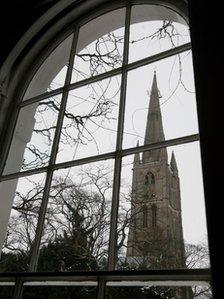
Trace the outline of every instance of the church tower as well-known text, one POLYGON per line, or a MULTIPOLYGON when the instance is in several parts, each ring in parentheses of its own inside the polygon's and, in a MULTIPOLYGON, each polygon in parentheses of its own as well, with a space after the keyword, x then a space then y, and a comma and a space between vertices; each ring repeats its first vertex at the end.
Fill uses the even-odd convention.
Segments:
MULTIPOLYGON (((162 148, 151 151, 147 151, 142 154, 136 153, 134 159, 132 186, 131 219, 128 238, 127 249, 127 260, 137 263, 140 269, 170 269, 185 268, 184 246, 181 213, 181 202, 178 169, 174 152, 172 154, 171 160, 168 162, 167 148, 162 148)), ((157 85, 156 73, 154 72, 149 104, 145 134, 144 144, 160 142, 165 140, 159 100, 160 94, 157 85)))

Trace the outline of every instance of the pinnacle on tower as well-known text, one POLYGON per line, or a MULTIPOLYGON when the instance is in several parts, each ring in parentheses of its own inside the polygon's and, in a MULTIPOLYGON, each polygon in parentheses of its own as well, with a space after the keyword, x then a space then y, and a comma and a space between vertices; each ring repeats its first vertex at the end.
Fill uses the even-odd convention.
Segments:
POLYGON ((171 168, 173 172, 173 173, 178 174, 178 170, 176 161, 174 151, 172 151, 171 159, 170 164, 171 168))
MULTIPOLYGON (((161 111, 160 107, 159 98, 161 97, 157 86, 157 82, 156 71, 154 71, 154 75, 150 94, 150 98, 148 111, 146 127, 144 144, 147 145, 145 144, 155 143, 160 141, 164 141, 165 139, 163 127, 161 111)), ((143 155, 143 163, 145 163, 151 161, 166 160, 167 162, 167 154, 166 149, 162 149, 160 150, 156 150, 149 152, 144 152, 143 155)))
MULTIPOLYGON (((135 153, 134 158, 134 165, 136 165, 140 164, 140 153, 135 153)), ((137 143, 136 147, 139 147, 139 141, 137 141, 137 143)))

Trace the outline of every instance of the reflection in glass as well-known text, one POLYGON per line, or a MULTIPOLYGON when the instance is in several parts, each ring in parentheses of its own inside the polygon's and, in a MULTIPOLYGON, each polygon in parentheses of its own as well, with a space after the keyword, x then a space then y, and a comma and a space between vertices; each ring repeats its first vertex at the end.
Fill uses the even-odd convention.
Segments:
POLYGON ((123 145, 124 148, 136 146, 138 140, 141 145, 170 139, 192 134, 198 133, 198 127, 195 95, 191 54, 190 52, 185 52, 146 66, 138 68, 128 73, 125 117, 123 145), (149 128, 151 132, 149 136, 149 128))
POLYGON ((129 52, 129 62, 133 62, 162 52, 181 45, 190 42, 189 29, 182 17, 181 17, 176 13, 164 7, 152 5, 137 5, 132 7, 131 18, 129 52))
POLYGON ((81 158, 113 151, 115 149, 118 111, 120 88, 120 76, 116 76, 73 90, 69 94, 62 128, 58 155, 57 156, 57 162, 61 162, 81 158))
POLYGON ((122 165, 120 199, 118 230, 118 268, 125 269, 165 269, 190 268, 209 268, 209 258, 206 234, 207 234, 204 206, 204 199, 200 159, 200 152, 198 142, 185 145, 182 145, 145 152, 124 158, 122 165), (154 177, 154 184, 145 184, 144 179, 148 173, 153 173, 154 177))
POLYGON ((70 286, 29 286, 25 287, 23 292, 22 299, 28 299, 32 298, 36 299, 40 298, 57 299, 66 298, 71 299, 69 298, 82 299, 96 299, 97 297, 97 287, 83 286, 74 286, 68 285, 70 286))
POLYGON ((72 78, 72 83, 78 81, 118 68, 122 66, 123 53, 124 31, 125 9, 119 9, 98 17, 81 27, 78 40, 77 51, 74 62, 72 78))
POLYGON ((106 161, 104 162, 99 162, 56 171, 54 173, 47 210, 44 234, 40 251, 38 266, 38 270, 43 271, 69 271, 106 269, 108 252, 109 226, 110 217, 113 171, 113 161, 106 161))
POLYGON ((48 165, 56 127, 58 114, 60 108, 61 96, 55 96, 27 106, 21 109, 19 115, 7 161, 5 167, 4 174, 38 168, 48 165))
POLYGON ((51 91, 64 86, 67 69, 72 41, 73 35, 70 35, 56 48, 53 51, 46 59, 40 67, 34 76, 29 85, 24 96, 23 101, 39 95, 43 93, 51 91))
POLYGON ((0 186, 4 199, 5 203, 3 207, 5 217, 10 219, 4 219, 8 226, 6 236, 2 251, 0 265, 0 272, 15 272, 28 271, 30 255, 34 240, 39 210, 43 194, 45 179, 45 174, 39 174, 14 180, 2 182, 0 186), (10 209, 11 211, 10 218, 9 217, 10 209))

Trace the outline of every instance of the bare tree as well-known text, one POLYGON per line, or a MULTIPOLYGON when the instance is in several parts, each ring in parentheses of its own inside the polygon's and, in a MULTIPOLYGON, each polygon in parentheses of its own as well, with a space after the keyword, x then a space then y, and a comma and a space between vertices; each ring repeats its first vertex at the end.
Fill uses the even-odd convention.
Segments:
MULTIPOLYGON (((109 230, 112 182, 112 170, 104 164, 85 167, 80 168, 74 179, 69 171, 66 176, 56 176, 53 178, 46 215, 44 234, 42 239, 41 248, 45 248, 45 253, 49 243, 53 244, 59 240, 73 240, 70 245, 71 251, 75 250, 78 259, 77 251, 79 254, 79 258, 84 258, 91 261, 93 258, 99 267, 105 267, 108 253, 109 230)), ((13 206, 4 247, 3 252, 8 253, 22 254, 26 253, 29 255, 33 245, 39 209, 43 192, 43 186, 39 182, 33 181, 33 189, 26 192, 18 191, 13 206)))
MULTIPOLYGON (((185 244, 185 250, 186 266, 191 269, 194 268, 210 268, 209 251, 207 243, 208 242, 203 242, 199 244, 185 244)), ((203 286, 197 285, 192 287, 193 293, 194 298, 202 298, 200 299, 207 298, 212 298, 212 295, 211 286, 203 286)))
MULTIPOLYGON (((69 93, 69 99, 73 104, 66 107, 63 124, 61 130, 60 144, 70 148, 74 152, 72 158, 75 158, 79 147, 85 148, 92 144, 95 146, 96 154, 101 152, 98 140, 95 133, 100 130, 107 132, 116 132, 116 125, 117 111, 119 104, 120 83, 118 79, 115 87, 113 76, 108 79, 103 80, 96 83, 87 85, 84 92, 76 91, 69 93), (83 105, 84 109, 80 109, 83 105)), ((119 31, 111 32, 99 38, 76 54, 73 67, 73 80, 82 80, 122 66, 123 60, 123 48, 124 40, 123 33, 119 31)), ((57 116, 59 112, 61 101, 57 95, 53 97, 39 102, 35 113, 36 122, 31 140, 27 145, 22 169, 26 170, 48 165, 57 122, 57 116), (53 120, 46 121, 50 114, 53 120)), ((178 31, 174 23, 170 21, 161 21, 155 31, 149 34, 130 41, 130 44, 140 44, 145 40, 155 40, 160 41, 165 40, 173 47, 178 46, 181 35, 178 31)), ((181 56, 177 55, 179 66, 179 77, 175 86, 170 95, 161 105, 165 104, 176 92, 179 86, 183 86, 186 91, 190 92, 186 87, 183 81, 182 74, 182 65, 181 56)), ((124 133, 133 135, 128 132, 124 133)))

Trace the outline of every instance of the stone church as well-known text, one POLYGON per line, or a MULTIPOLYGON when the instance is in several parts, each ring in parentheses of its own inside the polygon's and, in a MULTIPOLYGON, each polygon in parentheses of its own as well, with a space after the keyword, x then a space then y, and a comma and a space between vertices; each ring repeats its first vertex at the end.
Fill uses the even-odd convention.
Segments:
MULTIPOLYGON (((143 152, 142 156, 137 152, 134 157, 132 188, 131 219, 128 238, 127 251, 127 260, 136 267, 140 269, 171 269, 186 268, 185 261, 185 254, 182 224, 180 186, 177 164, 175 158, 174 152, 172 152, 171 160, 169 162, 166 148, 143 152)), ((156 73, 154 72, 153 80, 150 97, 144 143, 145 144, 160 142, 165 140, 160 105, 159 101, 160 95, 157 85, 156 73)), ((191 291, 186 288, 180 288, 174 298, 191 298, 191 291)))

